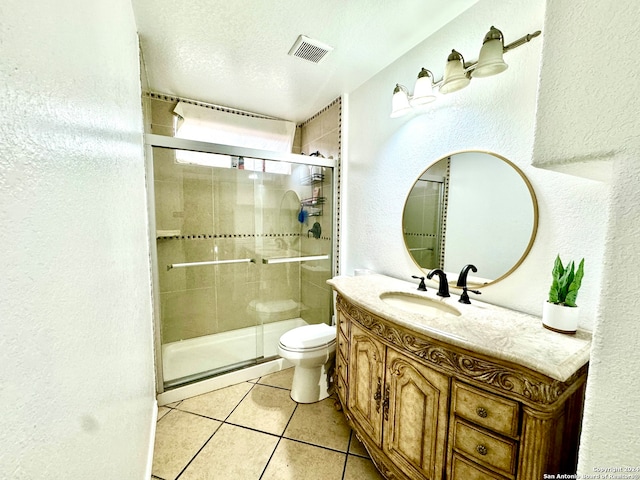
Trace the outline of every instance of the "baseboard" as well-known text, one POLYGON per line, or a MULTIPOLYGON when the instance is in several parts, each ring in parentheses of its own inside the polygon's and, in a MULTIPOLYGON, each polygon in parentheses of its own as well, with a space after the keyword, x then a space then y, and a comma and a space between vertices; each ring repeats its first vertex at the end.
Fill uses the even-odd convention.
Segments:
POLYGON ((156 428, 158 416, 158 404, 157 400, 153 400, 152 415, 150 430, 149 446, 148 447, 147 462, 145 479, 150 479, 152 474, 153 461, 155 440, 156 428))

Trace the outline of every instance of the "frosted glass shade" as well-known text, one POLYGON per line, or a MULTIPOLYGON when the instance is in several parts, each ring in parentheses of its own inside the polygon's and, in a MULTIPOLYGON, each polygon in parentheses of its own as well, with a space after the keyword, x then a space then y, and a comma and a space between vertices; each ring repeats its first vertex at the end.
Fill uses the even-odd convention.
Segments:
POLYGON ((502 72, 508 68, 508 66, 503 60, 503 45, 501 39, 494 39, 486 42, 482 46, 477 64, 471 75, 475 78, 486 77, 494 75, 502 72))
POLYGON ((392 99, 392 105, 391 118, 396 118, 401 116, 409 112, 412 108, 409 102, 408 93, 405 87, 400 85, 396 85, 392 99))
POLYGON ((454 50, 450 56, 445 67, 443 82, 439 89, 441 93, 446 94, 459 90, 467 86, 470 82, 470 78, 466 75, 462 58, 458 59, 452 59, 457 52, 454 50))
POLYGON ((436 97, 433 91, 433 77, 430 71, 423 68, 419 74, 414 89, 414 94, 410 102, 413 107, 430 103, 436 100, 436 97))

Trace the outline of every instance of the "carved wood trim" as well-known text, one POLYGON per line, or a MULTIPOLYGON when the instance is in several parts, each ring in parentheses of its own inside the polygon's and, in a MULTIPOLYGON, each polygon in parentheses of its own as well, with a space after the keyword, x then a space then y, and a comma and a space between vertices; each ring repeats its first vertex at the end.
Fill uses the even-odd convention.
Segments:
POLYGON ((336 303, 337 308, 364 328, 388 343, 393 345, 429 364, 437 366, 441 369, 490 387, 509 396, 517 398, 527 404, 536 405, 545 409, 569 394, 579 386, 574 384, 586 376, 587 364, 565 382, 562 382, 513 364, 499 364, 462 349, 444 344, 428 337, 410 331, 374 315, 360 307, 353 305, 338 293, 336 303))

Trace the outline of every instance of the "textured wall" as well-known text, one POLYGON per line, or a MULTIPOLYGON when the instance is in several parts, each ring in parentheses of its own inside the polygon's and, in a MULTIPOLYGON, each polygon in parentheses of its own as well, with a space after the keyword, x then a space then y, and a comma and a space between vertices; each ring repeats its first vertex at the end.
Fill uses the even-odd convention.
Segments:
POLYGON ((2 59, 0 63, 0 106, 5 118, 0 124, 0 235, 3 263, 0 279, 0 378, 0 402, 5 412, 0 423, 0 478, 143 479, 149 450, 154 399, 150 285, 137 38, 131 6, 128 0, 103 0, 38 3, 9 0, 0 4, 2 59))
MULTIPOLYGON (((528 257, 516 272, 503 281, 483 289, 482 300, 538 315, 548 292, 553 261, 558 252, 565 259, 586 257, 587 276, 578 300, 583 312, 581 325, 591 327, 598 303, 607 213, 608 186, 597 182, 531 167, 535 126, 537 86, 544 35, 504 56, 509 68, 498 76, 473 80, 467 88, 444 97, 426 107, 425 112, 396 119, 389 118, 392 91, 396 82, 406 84, 411 91, 418 72, 423 66, 432 70, 437 79, 442 76, 447 55, 453 47, 471 61, 476 59, 485 33, 492 24, 502 30, 508 43, 526 34, 544 28, 544 2, 483 0, 385 69, 350 95, 348 105, 348 157, 346 167, 347 183, 344 224, 343 273, 352 274, 354 268, 367 268, 396 277, 408 279, 419 272, 406 252, 402 237, 401 219, 405 199, 414 181, 430 163, 450 153, 467 149, 489 150, 504 156, 520 167, 533 185, 539 204, 539 226, 536 240, 528 257)), ((476 211, 470 205, 470 215, 485 213, 476 211)), ((482 277, 481 265, 477 274, 482 277)))
POLYGON ((637 151, 640 144, 638 112, 640 108, 640 97, 637 93, 640 76, 637 59, 640 54, 637 20, 640 16, 640 5, 636 2, 583 2, 577 5, 570 2, 550 2, 545 21, 545 34, 548 40, 544 49, 535 140, 534 165, 549 167, 596 178, 610 177, 611 160, 625 157, 630 150, 637 151))
MULTIPOLYGON (((638 84, 640 69, 637 60, 640 51, 637 20, 640 16, 640 5, 634 2, 590 2, 570 5, 566 2, 549 2, 545 24, 547 38, 543 54, 534 158, 538 164, 575 172, 611 177, 612 192, 601 288, 599 293, 600 307, 595 323, 578 473, 593 474, 596 468, 639 467, 640 395, 640 357, 637 352, 640 339, 638 320, 640 281, 635 267, 640 260, 640 167, 638 160, 640 153, 640 98, 638 84)), ((578 197, 575 203, 584 205, 587 201, 578 197)), ((620 474, 635 475, 639 472, 624 472, 620 474)))

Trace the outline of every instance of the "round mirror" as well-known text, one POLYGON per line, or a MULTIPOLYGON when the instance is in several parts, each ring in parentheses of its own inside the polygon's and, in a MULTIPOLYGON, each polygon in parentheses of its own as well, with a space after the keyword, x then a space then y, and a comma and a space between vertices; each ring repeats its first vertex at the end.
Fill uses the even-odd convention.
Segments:
POLYGON ((421 269, 428 270, 439 268, 450 274, 449 278, 456 278, 461 269, 467 264, 473 264, 477 269, 476 273, 469 272, 468 286, 476 288, 494 283, 506 277, 517 268, 527 255, 532 245, 537 231, 538 213, 536 198, 532 186, 518 167, 505 158, 493 153, 477 151, 467 151, 450 155, 435 162, 424 171, 414 184, 406 200, 403 216, 403 229, 405 244, 412 258, 421 269))

